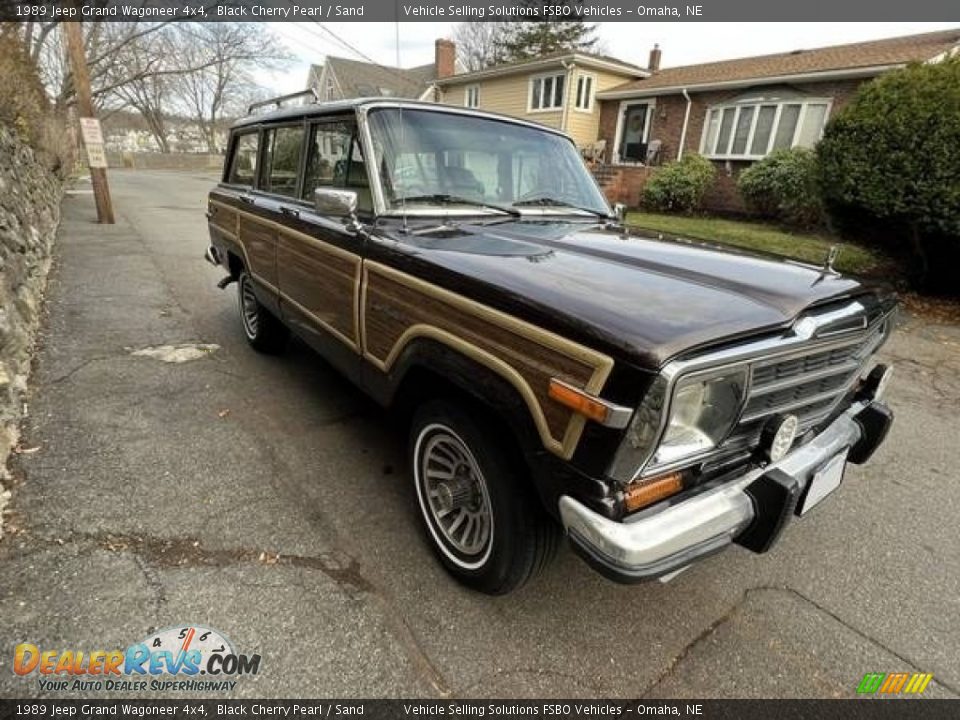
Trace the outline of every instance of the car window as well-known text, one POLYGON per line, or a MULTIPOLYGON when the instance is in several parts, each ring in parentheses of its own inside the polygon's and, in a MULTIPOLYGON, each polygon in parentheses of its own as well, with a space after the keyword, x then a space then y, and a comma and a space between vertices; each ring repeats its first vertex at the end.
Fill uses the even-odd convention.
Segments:
POLYGON ((460 197, 469 201, 509 206, 528 207, 537 203, 561 211, 565 205, 603 214, 609 212, 605 201, 572 143, 565 138, 536 128, 478 116, 448 114, 431 110, 409 110, 377 109, 369 114, 372 145, 388 208, 408 207, 407 202, 412 199, 420 209, 432 206, 441 207, 446 213, 449 203, 444 197, 460 197))
POLYGON ((311 132, 302 198, 311 201, 315 189, 322 187, 348 188, 356 191, 358 196, 358 207, 362 210, 372 210, 372 202, 363 155, 356 137, 356 128, 352 122, 325 122, 314 125, 311 132))
POLYGON ((256 174, 259 140, 257 130, 239 135, 235 143, 233 155, 227 182, 234 184, 252 186, 256 174))
POLYGON ((303 126, 275 128, 268 130, 265 136, 267 152, 264 162, 266 170, 261 187, 264 191, 296 198, 298 175, 304 131, 303 126))

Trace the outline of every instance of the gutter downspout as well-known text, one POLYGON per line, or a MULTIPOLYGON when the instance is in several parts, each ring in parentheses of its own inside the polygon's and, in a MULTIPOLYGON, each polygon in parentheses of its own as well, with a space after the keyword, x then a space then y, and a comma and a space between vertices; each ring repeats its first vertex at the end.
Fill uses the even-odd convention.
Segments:
POLYGON ((567 72, 564 91, 564 105, 561 120, 561 125, 560 130, 566 134, 567 129, 569 110, 569 100, 571 96, 571 84, 573 76, 573 72, 576 66, 574 62, 560 61, 567 72))
POLYGON ((682 158, 684 150, 690 114, 691 112, 692 100, 686 88, 682 88, 682 94, 687 103, 682 128, 677 156, 678 161, 682 158))

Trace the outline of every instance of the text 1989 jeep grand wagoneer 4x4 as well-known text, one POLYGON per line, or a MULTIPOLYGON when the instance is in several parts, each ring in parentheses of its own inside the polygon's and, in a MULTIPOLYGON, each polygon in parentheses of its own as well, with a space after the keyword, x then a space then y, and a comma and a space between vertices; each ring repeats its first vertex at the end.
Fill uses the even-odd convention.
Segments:
POLYGON ((462 108, 378 99, 284 107, 241 120, 233 127, 223 180, 209 195, 210 260, 228 272, 221 285, 237 281, 241 328, 254 349, 275 352, 291 330, 381 404, 401 408, 411 420, 409 472, 428 540, 447 569, 464 584, 488 593, 506 593, 534 575, 555 551, 562 529, 580 556, 602 573, 621 582, 664 577, 734 542, 760 553, 770 548, 793 516, 802 516, 841 483, 846 463, 865 463, 885 437, 893 415, 879 400, 889 375, 886 366, 867 367, 891 330, 895 300, 887 293, 821 268, 626 233, 566 136, 539 125, 462 108))

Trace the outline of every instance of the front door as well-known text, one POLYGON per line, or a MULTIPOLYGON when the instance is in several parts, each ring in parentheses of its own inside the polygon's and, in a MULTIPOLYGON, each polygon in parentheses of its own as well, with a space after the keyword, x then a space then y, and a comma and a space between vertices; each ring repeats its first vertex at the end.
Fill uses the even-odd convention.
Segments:
POLYGON ((350 189, 357 192, 360 211, 371 209, 369 183, 356 139, 356 126, 352 117, 320 121, 311 125, 308 130, 303 176, 296 216, 286 219, 290 231, 282 233, 278 244, 277 265, 282 311, 285 319, 329 356, 334 349, 346 349, 355 354, 360 352, 359 320, 357 312, 364 239, 347 229, 345 219, 320 216, 314 211, 312 199, 315 189, 325 187, 350 189))
POLYGON ((619 156, 621 161, 625 161, 641 163, 645 162, 647 146, 645 141, 646 133, 646 125, 648 110, 648 104, 637 104, 627 106, 624 111, 623 122, 623 129, 621 139, 619 156))

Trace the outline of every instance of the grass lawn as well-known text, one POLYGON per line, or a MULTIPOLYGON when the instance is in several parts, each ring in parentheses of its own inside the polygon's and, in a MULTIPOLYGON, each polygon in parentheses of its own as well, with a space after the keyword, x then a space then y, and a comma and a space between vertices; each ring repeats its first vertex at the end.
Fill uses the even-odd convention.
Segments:
POLYGON ((656 231, 685 238, 705 240, 752 250, 757 250, 816 264, 822 264, 831 245, 842 245, 835 267, 838 271, 862 275, 876 271, 888 263, 884 256, 825 233, 807 233, 785 230, 775 225, 761 222, 733 220, 704 216, 693 217, 632 211, 627 214, 626 222, 629 226, 656 231))

